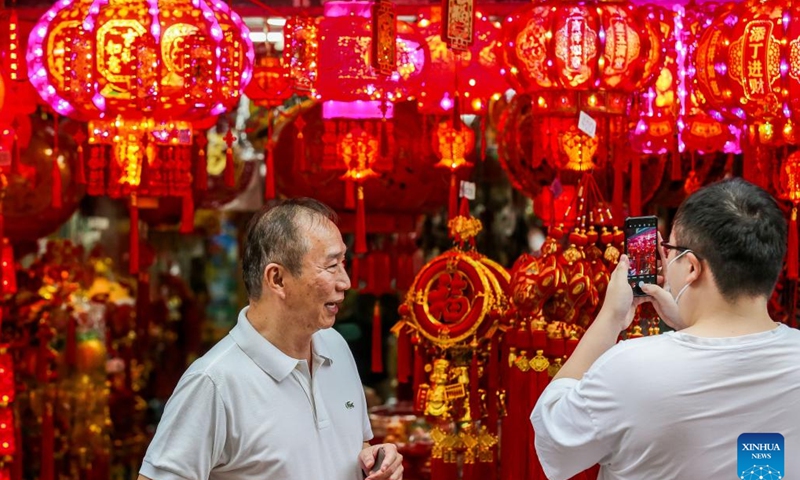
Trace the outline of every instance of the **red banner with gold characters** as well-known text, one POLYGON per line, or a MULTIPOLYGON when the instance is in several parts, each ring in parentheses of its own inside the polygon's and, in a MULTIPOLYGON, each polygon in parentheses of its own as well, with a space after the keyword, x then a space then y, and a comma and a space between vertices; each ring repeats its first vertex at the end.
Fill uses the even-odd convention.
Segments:
POLYGON ((443 8, 444 12, 442 25, 443 27, 442 37, 451 49, 461 51, 465 51, 472 45, 474 37, 474 0, 443 0, 443 8))
POLYGON ((371 66, 375 69, 377 73, 387 76, 392 74, 396 66, 396 41, 397 31, 396 16, 394 6, 391 0, 377 0, 373 7, 372 18, 373 23, 372 30, 371 66))

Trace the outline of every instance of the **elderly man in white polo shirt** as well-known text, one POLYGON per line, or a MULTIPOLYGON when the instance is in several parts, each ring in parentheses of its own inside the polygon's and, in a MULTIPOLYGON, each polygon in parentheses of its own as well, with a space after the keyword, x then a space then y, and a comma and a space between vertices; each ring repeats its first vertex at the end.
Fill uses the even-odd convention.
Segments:
POLYGON ((140 470, 139 480, 363 480, 400 480, 403 472, 402 459, 394 444, 367 445, 372 436, 363 390, 351 352, 343 338, 331 328, 350 282, 345 269, 345 245, 335 224, 336 215, 328 206, 311 199, 286 200, 254 216, 248 228, 242 257, 244 281, 250 302, 239 314, 237 326, 205 355, 193 363, 182 377, 168 403, 140 470), (381 451, 382 463, 375 465, 381 451))

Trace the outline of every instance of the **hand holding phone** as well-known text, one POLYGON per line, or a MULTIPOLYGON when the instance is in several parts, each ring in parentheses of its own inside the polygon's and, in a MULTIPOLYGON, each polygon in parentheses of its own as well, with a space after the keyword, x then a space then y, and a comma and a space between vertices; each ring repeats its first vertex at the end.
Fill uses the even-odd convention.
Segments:
POLYGON ((625 221, 625 254, 629 257, 630 265, 628 273, 628 282, 631 286, 635 296, 646 296, 639 286, 640 282, 653 284, 657 283, 657 231, 658 219, 654 216, 644 216, 640 217, 628 217, 625 221))
POLYGON ((370 473, 374 473, 378 472, 381 467, 382 464, 385 456, 385 452, 382 446, 378 451, 374 464, 370 471, 370 473))

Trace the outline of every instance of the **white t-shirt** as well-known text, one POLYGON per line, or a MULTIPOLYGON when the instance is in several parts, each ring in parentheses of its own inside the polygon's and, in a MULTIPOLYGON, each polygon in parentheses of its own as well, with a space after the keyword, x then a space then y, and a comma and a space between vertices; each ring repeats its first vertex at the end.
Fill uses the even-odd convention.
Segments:
POLYGON ((305 479, 356 480, 362 478, 357 457, 365 442, 372 438, 363 390, 354 360, 344 339, 333 329, 319 331, 313 335, 313 376, 309 374, 307 362, 286 356, 256 331, 247 319, 246 308, 240 312, 237 326, 205 355, 192 364, 182 377, 168 402, 154 437, 146 453, 140 474, 155 480, 298 480, 305 479))
POLYGON ((601 465, 599 480, 692 480, 731 480, 742 476, 737 466, 737 439, 741 433, 778 433, 783 435, 785 463, 782 479, 800 479, 800 331, 781 325, 771 331, 731 338, 702 338, 677 332, 621 342, 599 358, 581 380, 560 379, 551 383, 542 394, 531 415, 537 452, 549 480, 565 479, 597 463, 601 465))

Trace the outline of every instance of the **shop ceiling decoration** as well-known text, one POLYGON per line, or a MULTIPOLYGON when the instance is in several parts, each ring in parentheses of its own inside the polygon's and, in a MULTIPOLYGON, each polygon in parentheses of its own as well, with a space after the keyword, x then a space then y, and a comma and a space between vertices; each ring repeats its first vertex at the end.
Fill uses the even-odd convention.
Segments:
POLYGON ((795 7, 781 2, 750 0, 740 4, 721 9, 699 40, 695 60, 697 84, 707 108, 716 120, 746 121, 750 129, 750 143, 761 144, 796 143, 795 123, 794 117, 798 111, 798 89, 800 81, 800 40, 795 25, 799 18, 795 7))
POLYGON ((416 25, 425 38, 430 51, 431 61, 426 73, 422 88, 417 98, 420 110, 424 114, 442 115, 452 111, 456 101, 460 101, 460 114, 486 114, 489 100, 505 92, 509 87, 504 75, 502 60, 501 25, 479 11, 474 12, 474 42, 464 49, 458 51, 448 48, 447 42, 442 37, 442 19, 441 10, 437 7, 432 7, 429 14, 421 14, 416 25))
MULTIPOLYGON (((543 161, 565 174, 565 183, 575 183, 580 176, 569 172, 583 172, 605 167, 612 158, 615 170, 625 170, 628 157, 620 140, 628 130, 624 115, 628 114, 632 95, 648 86, 662 66, 665 35, 654 13, 625 1, 572 2, 541 1, 520 9, 506 19, 504 54, 510 81, 518 93, 531 94, 531 130, 524 134, 532 137, 532 168, 537 169, 543 161), (597 121, 595 136, 579 128, 578 119, 581 112, 597 121)), ((615 198, 621 198, 622 178, 615 185, 615 198)), ((517 161, 520 157, 508 157, 506 163, 517 161)), ((530 166, 513 169, 519 171, 531 170, 530 166)))
POLYGON ((187 216, 193 216, 191 149, 194 123, 218 115, 236 104, 252 73, 253 51, 248 32, 240 17, 221 1, 191 0, 61 0, 44 14, 30 35, 27 58, 31 81, 41 97, 59 114, 89 121, 90 156, 86 166, 89 195, 131 196, 132 236, 131 269, 138 269, 137 196, 175 196, 185 199, 187 216))

